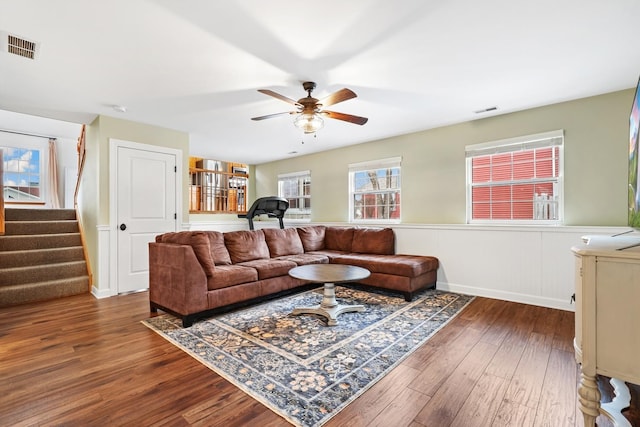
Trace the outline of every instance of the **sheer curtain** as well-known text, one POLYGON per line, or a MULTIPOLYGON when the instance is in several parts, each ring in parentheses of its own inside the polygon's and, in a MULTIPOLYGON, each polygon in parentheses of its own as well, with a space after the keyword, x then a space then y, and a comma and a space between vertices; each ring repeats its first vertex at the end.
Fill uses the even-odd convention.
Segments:
POLYGON ((57 160, 55 139, 50 137, 49 142, 48 170, 49 180, 49 199, 50 207, 54 209, 60 208, 60 201, 58 193, 58 181, 57 160))

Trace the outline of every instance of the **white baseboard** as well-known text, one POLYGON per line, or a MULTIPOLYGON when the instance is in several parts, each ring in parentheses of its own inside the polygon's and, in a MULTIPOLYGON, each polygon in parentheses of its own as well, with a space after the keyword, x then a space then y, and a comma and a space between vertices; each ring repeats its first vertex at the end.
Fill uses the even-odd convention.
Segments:
POLYGON ((502 291, 500 290, 480 288, 438 281, 436 287, 440 290, 495 299, 545 307, 569 311, 575 311, 575 305, 567 301, 537 296, 502 291))
POLYGON ((99 289, 94 286, 92 286, 91 293, 95 298, 100 299, 109 297, 114 296, 112 290, 110 289, 99 289))

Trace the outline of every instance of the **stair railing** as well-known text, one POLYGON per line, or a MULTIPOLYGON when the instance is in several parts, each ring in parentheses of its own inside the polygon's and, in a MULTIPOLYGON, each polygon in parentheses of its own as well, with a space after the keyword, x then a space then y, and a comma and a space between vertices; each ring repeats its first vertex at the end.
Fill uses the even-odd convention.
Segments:
POLYGON ((88 253, 81 213, 78 207, 78 196, 82 174, 84 167, 86 154, 85 143, 85 138, 86 134, 85 125, 82 125, 81 133, 78 139, 77 147, 78 159, 78 169, 77 180, 74 195, 74 209, 76 213, 76 218, 78 223, 83 250, 86 263, 89 280, 89 290, 90 292, 93 284, 93 276, 90 261, 89 253, 88 253))
POLYGON ((76 185, 74 195, 74 207, 77 208, 77 201, 81 179, 83 171, 85 160, 86 155, 85 138, 86 133, 85 130, 85 125, 83 125, 81 129, 81 133, 78 139, 77 147, 78 159, 78 171, 76 185))

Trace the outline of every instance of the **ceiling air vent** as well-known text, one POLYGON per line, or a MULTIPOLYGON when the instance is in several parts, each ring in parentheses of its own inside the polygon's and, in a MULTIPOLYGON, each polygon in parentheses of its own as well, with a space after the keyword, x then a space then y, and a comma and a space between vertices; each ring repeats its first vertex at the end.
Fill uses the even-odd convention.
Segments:
POLYGON ((36 59, 39 44, 37 43, 15 35, 4 32, 0 32, 3 41, 0 50, 29 59, 36 59))
POLYGON ((474 111, 475 114, 479 114, 488 112, 495 111, 497 110, 497 106, 494 106, 490 107, 479 110, 474 111))

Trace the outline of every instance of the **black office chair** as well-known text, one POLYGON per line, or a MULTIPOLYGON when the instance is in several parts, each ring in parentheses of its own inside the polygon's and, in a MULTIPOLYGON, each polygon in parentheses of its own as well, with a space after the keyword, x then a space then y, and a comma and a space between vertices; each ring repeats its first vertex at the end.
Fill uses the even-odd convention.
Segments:
POLYGON ((280 228, 284 229, 283 217, 289 206, 289 202, 283 198, 275 196, 269 196, 256 199, 246 214, 238 214, 238 218, 247 218, 250 230, 254 230, 253 217, 264 214, 271 218, 278 218, 279 222, 280 228))

